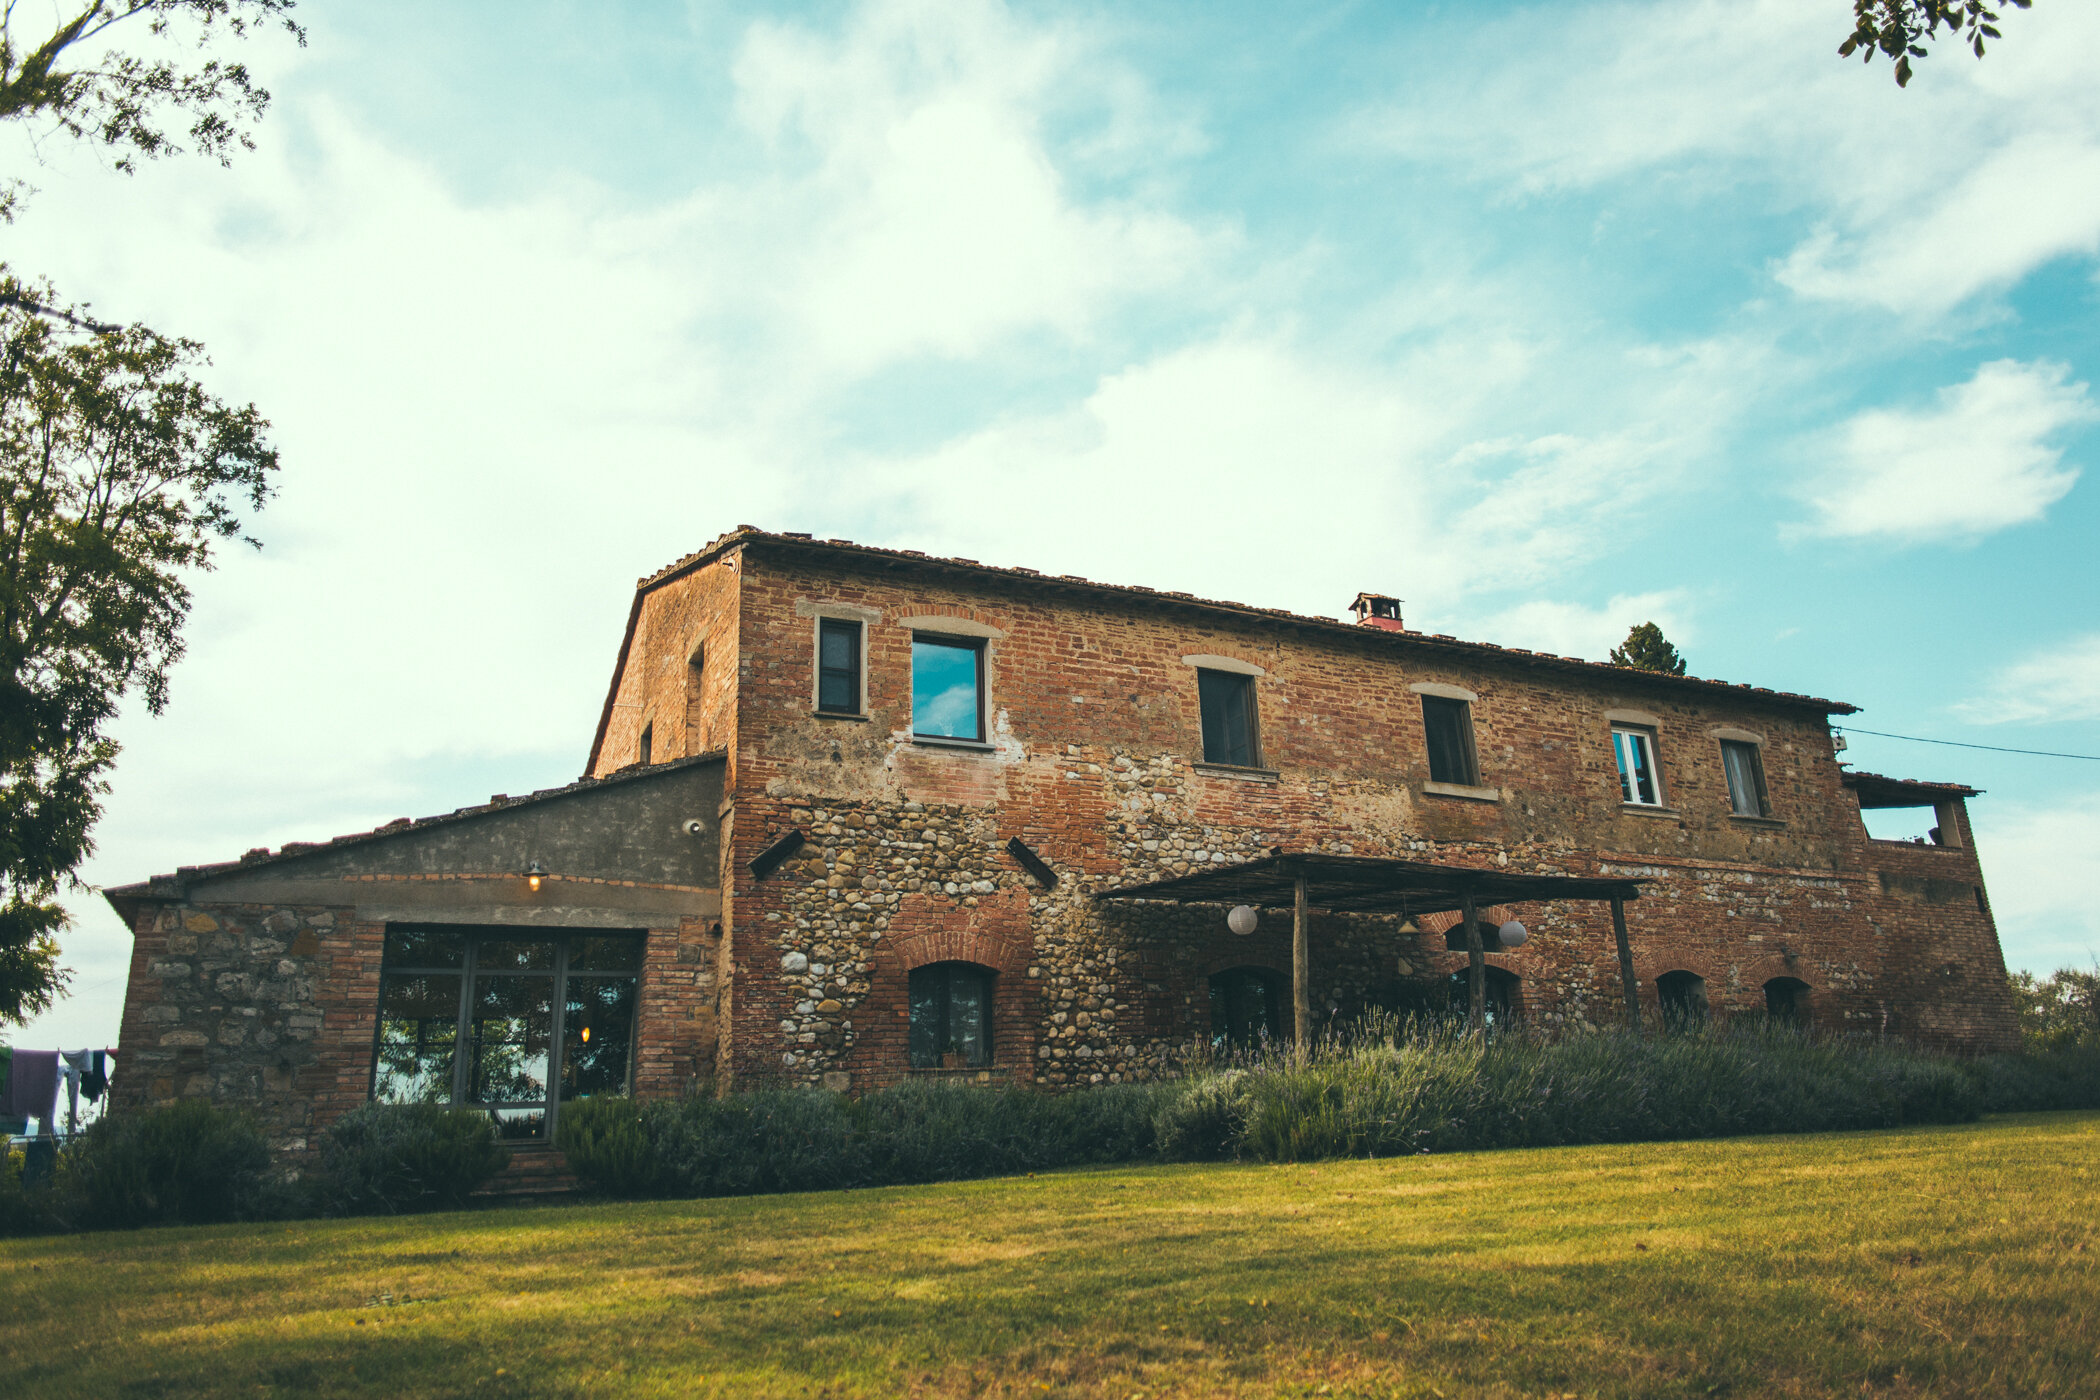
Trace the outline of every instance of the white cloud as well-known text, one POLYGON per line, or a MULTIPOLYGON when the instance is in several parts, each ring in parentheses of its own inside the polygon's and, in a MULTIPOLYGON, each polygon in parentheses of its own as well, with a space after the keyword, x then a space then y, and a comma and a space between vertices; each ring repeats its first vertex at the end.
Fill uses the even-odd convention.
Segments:
POLYGON ((1644 509, 1674 478, 1677 458, 1669 442, 1626 432, 1599 439, 1558 433, 1534 439, 1504 439, 1471 444, 1446 464, 1471 503, 1460 509, 1442 538, 1441 550, 1453 568, 1464 569, 1481 588, 1532 586, 1595 552, 1617 532, 1624 538, 1638 531, 1644 509), (1492 473, 1499 463, 1508 469, 1498 477, 1492 473))
POLYGON ((2100 633, 2089 633, 2025 659, 2001 672, 1982 695, 1954 706, 1956 713, 1971 723, 2052 722, 2100 719, 2100 633))
POLYGON ((2063 966, 2092 967, 2100 954, 2100 908, 2092 899, 2093 852, 2100 849, 2100 795, 2080 795, 2052 805, 2015 806, 1996 811, 1986 804, 1971 807, 1979 851, 2008 967, 2046 973, 2063 966))
POLYGON ((1811 529, 1825 536, 1886 538, 1907 543, 1970 539, 2040 518, 2076 481, 2079 469, 2062 465, 2063 450, 2047 441, 2068 428, 2096 417, 2085 383, 2069 383, 2069 368, 2059 363, 2000 360, 1983 364, 1967 383, 1940 389, 1933 409, 1908 413, 1877 409, 1858 414, 1838 429, 1831 468, 1806 493, 1818 516, 1811 529))
POLYGON ((1469 636, 1496 644, 1603 662, 1633 627, 1654 621, 1672 643, 1682 648, 1697 638, 1690 620, 1686 597, 1681 591, 1667 590, 1615 596, 1599 608, 1557 599, 1535 599, 1482 618, 1469 636))
POLYGON ((1907 315, 1941 315, 1982 292, 2004 287, 2055 257, 2100 251, 2100 89, 2090 79, 2100 40, 2100 6, 2056 4, 2009 16, 2004 38, 1980 64, 1949 42, 1940 44, 1907 90, 1897 91, 1884 63, 1871 70, 1833 60, 1835 22, 1824 0, 1698 0, 1691 2, 1535 9, 1478 28, 1474 62, 1444 62, 1438 73, 1415 75, 1402 96, 1360 124, 1368 139, 1413 160, 1448 164, 1523 196, 1641 178, 1651 191, 1713 196, 1758 182, 1766 212, 1810 212, 1818 227, 1773 269, 1781 282, 1805 297, 1877 306, 1907 315), (1479 80, 1488 53, 1496 55, 1492 79, 1479 80))

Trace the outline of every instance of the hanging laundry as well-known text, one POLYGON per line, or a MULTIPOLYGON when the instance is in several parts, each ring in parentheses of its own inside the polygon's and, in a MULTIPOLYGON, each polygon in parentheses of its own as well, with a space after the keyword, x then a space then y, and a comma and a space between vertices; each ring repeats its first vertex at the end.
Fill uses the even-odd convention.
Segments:
POLYGON ((47 1134, 51 1130, 58 1087, 60 1057, 58 1052, 15 1049, 12 1057, 7 1110, 8 1117, 37 1118, 47 1134))
POLYGON ((81 1090, 91 1104, 99 1102, 108 1085, 108 1060, 111 1052, 104 1050, 95 1050, 91 1054, 88 1066, 81 1079, 81 1090))
POLYGON ((0 1138, 20 1135, 26 1132, 26 1120, 12 1112, 11 1087, 12 1047, 0 1046, 0 1138))

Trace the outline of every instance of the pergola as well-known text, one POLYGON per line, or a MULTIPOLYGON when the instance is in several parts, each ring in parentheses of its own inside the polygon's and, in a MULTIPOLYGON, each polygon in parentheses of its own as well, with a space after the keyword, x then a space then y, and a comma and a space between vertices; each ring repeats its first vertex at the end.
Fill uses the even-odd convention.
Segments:
POLYGON ((1312 853, 1278 852, 1267 857, 1173 878, 1100 891, 1094 897, 1101 900, 1154 900, 1185 904, 1243 905, 1293 908, 1293 1000, 1297 1044, 1309 1045, 1311 1036, 1309 910, 1315 906, 1333 912, 1418 916, 1455 911, 1460 912, 1468 955, 1471 1022, 1476 1028, 1485 1022, 1486 963, 1476 912, 1479 905, 1574 900, 1606 901, 1610 904, 1628 1022, 1637 1032, 1640 1024, 1636 982, 1624 911, 1625 901, 1640 898, 1641 880, 1528 874, 1384 858, 1312 853))

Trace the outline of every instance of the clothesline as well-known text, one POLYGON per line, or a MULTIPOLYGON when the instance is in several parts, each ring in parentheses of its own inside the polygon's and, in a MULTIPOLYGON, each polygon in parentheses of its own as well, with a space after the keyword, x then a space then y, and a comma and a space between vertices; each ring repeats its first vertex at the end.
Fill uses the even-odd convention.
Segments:
POLYGON ((91 1106, 100 1102, 107 1091, 110 1065, 117 1055, 113 1049, 31 1050, 0 1046, 0 1130, 9 1136, 27 1135, 29 1121, 37 1122, 40 1136, 54 1136, 58 1131, 57 1098, 62 1087, 67 1095, 66 1121, 70 1130, 78 1128, 80 1099, 84 1094, 91 1106))

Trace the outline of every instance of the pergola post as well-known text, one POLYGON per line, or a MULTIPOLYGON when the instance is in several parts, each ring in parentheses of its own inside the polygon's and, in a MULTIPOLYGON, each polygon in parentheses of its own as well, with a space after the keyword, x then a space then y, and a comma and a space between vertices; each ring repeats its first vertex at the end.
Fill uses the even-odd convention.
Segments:
POLYGON ((1312 1031, 1312 1019, 1310 987, 1309 924, 1309 902, 1307 880, 1301 871, 1294 880, 1294 893, 1292 963, 1292 985, 1296 1055, 1302 1060, 1309 1054, 1312 1031))
POLYGON ((1610 901, 1617 952, 1620 967, 1627 1022, 1632 1033, 1637 1036, 1642 1032, 1637 983, 1622 898, 1614 897, 1610 901))
POLYGON ((1476 909, 1472 890, 1469 884, 1462 892, 1461 916, 1465 933, 1468 959, 1469 999, 1469 1026, 1476 1032, 1482 1031, 1485 1025, 1486 989, 1484 949, 1476 916, 1476 909))

